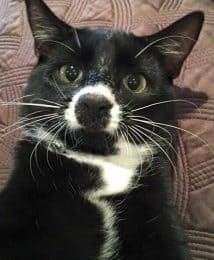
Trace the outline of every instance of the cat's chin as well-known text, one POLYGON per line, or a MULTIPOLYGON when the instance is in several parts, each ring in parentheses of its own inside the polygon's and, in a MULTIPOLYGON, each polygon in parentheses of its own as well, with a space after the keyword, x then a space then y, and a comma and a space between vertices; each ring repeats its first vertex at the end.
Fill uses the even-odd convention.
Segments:
POLYGON ((89 135, 98 135, 103 134, 103 135, 107 132, 105 130, 101 128, 96 128, 93 127, 85 129, 82 131, 86 133, 89 135))
POLYGON ((66 139, 65 140, 65 135, 62 131, 61 135, 62 141, 66 140, 66 145, 67 149, 75 150, 75 151, 94 154, 104 155, 113 154, 115 150, 115 146, 117 142, 117 138, 115 137, 114 133, 110 133, 100 129, 85 129, 80 129, 72 130, 69 132, 67 131, 66 135, 66 139))

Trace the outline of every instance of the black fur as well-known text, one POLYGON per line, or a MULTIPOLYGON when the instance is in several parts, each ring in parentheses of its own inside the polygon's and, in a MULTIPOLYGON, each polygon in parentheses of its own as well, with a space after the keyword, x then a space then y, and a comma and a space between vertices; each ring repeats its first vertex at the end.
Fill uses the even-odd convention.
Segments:
MULTIPOLYGON (((183 34, 196 40, 199 34, 204 16, 199 12, 192 13, 162 32, 146 37, 137 37, 131 34, 103 29, 76 29, 81 45, 80 49, 73 29, 55 17, 41 1, 27 1, 27 9, 32 30, 35 36, 35 46, 40 58, 39 62, 32 73, 25 95, 33 95, 24 98, 24 102, 36 102, 41 103, 41 98, 62 104, 61 109, 22 106, 20 113, 21 117, 27 116, 33 122, 35 116, 54 113, 62 115, 73 95, 85 86, 103 82, 111 87, 118 103, 124 107, 123 122, 127 125, 135 124, 124 115, 133 109, 173 98, 172 78, 177 75, 184 60, 193 47, 194 41, 182 38, 175 38, 183 52, 178 56, 162 53, 160 46, 153 45, 137 58, 133 58, 141 49, 156 39, 174 34, 178 35, 183 34), (83 77, 73 85, 66 85, 56 81, 60 87, 60 91, 56 89, 55 82, 57 69, 64 64, 72 64, 82 69, 83 77), (122 83, 125 76, 131 73, 144 75, 148 83, 147 90, 140 94, 134 94, 122 83), (39 37, 39 33, 46 33, 49 40, 39 37), (50 30, 41 32, 40 23, 50 30), (74 49, 75 53, 64 46, 74 49)), ((99 169, 73 160, 54 152, 58 147, 52 147, 52 151, 47 151, 47 145, 41 142, 38 146, 37 152, 31 156, 37 142, 34 138, 26 137, 17 144, 15 162, 10 180, 0 196, 0 260, 16 260, 20 259, 45 260, 63 259, 68 260, 101 260, 109 258, 98 259, 99 252, 104 240, 103 219, 98 208, 82 195, 103 185, 99 169)), ((170 195, 171 189, 170 164, 165 155, 162 151, 158 151, 153 160, 151 165, 146 163, 138 167, 138 176, 142 176, 138 187, 128 193, 102 198, 114 206, 117 220, 116 227, 119 234, 119 252, 110 259, 137 260, 141 259, 148 260, 166 259, 173 260, 191 260, 189 255, 182 228, 174 208, 170 195)), ((58 138, 67 144, 65 148, 81 152, 108 156, 117 152, 115 145, 117 141, 117 137, 103 131, 91 132, 86 129, 75 131, 75 138, 72 134, 72 130, 65 127, 58 134, 58 138), (75 143, 79 137, 83 138, 81 143, 75 143)), ((134 115, 144 116, 156 122, 167 123, 174 119, 174 107, 172 103, 168 103, 135 112, 134 115)), ((35 126, 42 126, 47 129, 56 124, 58 119, 50 121, 45 120, 24 127, 25 131, 33 132, 35 126)), ((154 128, 142 123, 142 126, 167 139, 169 136, 159 128, 154 128)), ((171 147, 160 139, 154 138, 168 154, 171 147)), ((130 133, 131 137, 128 141, 138 143, 143 142, 130 133)), ((157 44, 163 46, 170 40, 164 39, 157 44)), ((144 136, 145 141, 149 141, 148 137, 144 136)))

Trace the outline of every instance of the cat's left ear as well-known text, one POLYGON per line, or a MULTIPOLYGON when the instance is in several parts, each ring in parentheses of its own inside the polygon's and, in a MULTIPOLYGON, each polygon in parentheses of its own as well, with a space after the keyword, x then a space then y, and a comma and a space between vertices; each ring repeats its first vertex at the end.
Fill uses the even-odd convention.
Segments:
POLYGON ((64 35, 71 31, 71 27, 56 17, 54 14, 47 6, 42 0, 25 0, 26 4, 26 7, 28 18, 32 32, 33 35, 35 40, 35 46, 37 53, 38 51, 40 55, 47 55, 50 50, 52 45, 53 45, 54 41, 60 40, 63 36, 64 35))
POLYGON ((171 78, 175 78, 179 75, 181 67, 184 61, 191 51, 196 42, 198 38, 203 24, 204 16, 201 11, 197 11, 189 14, 185 16, 161 31, 157 33, 150 36, 146 37, 148 44, 147 46, 151 46, 157 47, 163 56, 164 60, 165 67, 168 74, 171 78))

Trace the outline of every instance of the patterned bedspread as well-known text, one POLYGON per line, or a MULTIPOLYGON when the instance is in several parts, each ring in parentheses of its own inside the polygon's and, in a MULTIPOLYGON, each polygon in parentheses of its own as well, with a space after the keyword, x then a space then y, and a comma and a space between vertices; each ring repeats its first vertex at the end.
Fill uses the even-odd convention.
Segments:
MULTIPOLYGON (((199 108, 195 108, 189 103, 177 103, 177 121, 179 126, 187 131, 177 131, 177 140, 176 147, 178 156, 174 159, 178 170, 173 174, 174 184, 173 193, 178 211, 184 223, 192 254, 195 259, 214 259, 214 153, 210 152, 214 149, 214 44, 214 0, 90 0, 47 0, 46 2, 56 14, 74 26, 101 26, 121 29, 133 32, 138 35, 143 35, 155 32, 169 24, 192 10, 203 10, 205 14, 205 24, 199 40, 189 57, 186 61, 179 76, 174 82, 181 97, 196 104, 199 108), (201 139, 189 134, 189 132, 199 135, 201 139)), ((0 0, 0 102, 13 100, 20 97, 25 86, 27 78, 37 60, 33 51, 33 41, 26 15, 24 2, 20 0, 0 0)), ((17 119, 17 109, 13 106, 0 106, 0 187, 3 187, 8 178, 11 166, 14 144, 20 136, 19 131, 14 131, 15 125, 10 127, 17 119)))

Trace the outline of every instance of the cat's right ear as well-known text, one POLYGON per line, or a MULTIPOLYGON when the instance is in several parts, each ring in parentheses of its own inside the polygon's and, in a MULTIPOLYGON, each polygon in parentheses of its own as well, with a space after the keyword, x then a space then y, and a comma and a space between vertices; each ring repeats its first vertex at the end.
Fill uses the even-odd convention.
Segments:
POLYGON ((35 45, 36 53, 37 53, 41 56, 47 56, 51 50, 54 42, 61 39, 66 33, 71 30, 71 27, 56 17, 54 14, 47 6, 42 0, 25 0, 28 19, 35 41, 35 45))
POLYGON ((204 18, 204 14, 200 11, 196 11, 188 14, 162 30, 152 35, 145 37, 148 43, 147 47, 137 54, 136 57, 140 55, 144 50, 148 49, 149 46, 153 46, 157 48, 162 55, 166 71, 171 78, 174 78, 178 76, 180 72, 183 63, 191 51, 195 44, 198 38, 203 24, 204 18))

